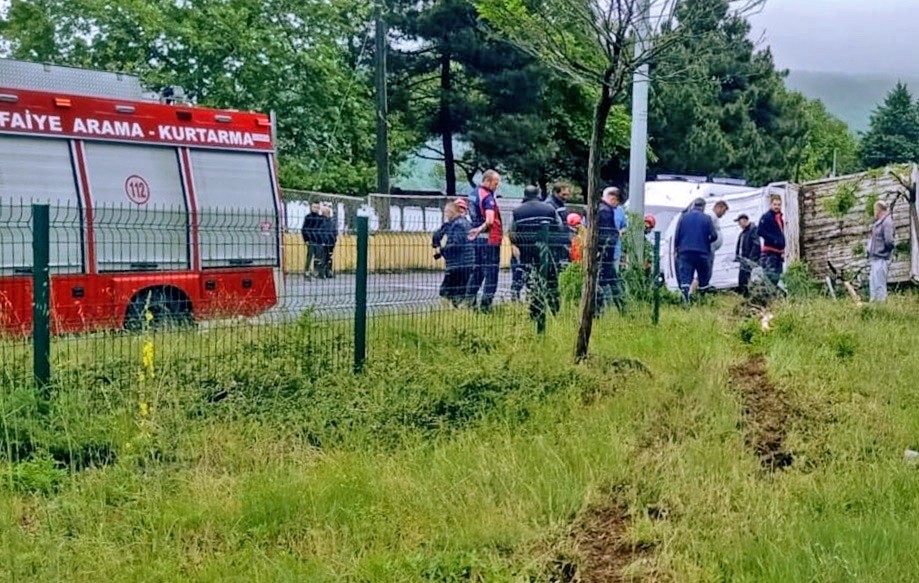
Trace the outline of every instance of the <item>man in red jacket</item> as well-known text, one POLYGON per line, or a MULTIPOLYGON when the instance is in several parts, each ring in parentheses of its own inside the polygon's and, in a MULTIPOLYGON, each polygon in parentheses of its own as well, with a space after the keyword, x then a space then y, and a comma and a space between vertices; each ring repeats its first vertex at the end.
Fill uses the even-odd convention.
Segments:
POLYGON ((758 233, 763 242, 761 257, 761 263, 766 276, 773 285, 778 285, 784 268, 784 254, 786 243, 784 232, 784 220, 782 212, 782 202, 780 196, 772 196, 770 205, 770 209, 762 215, 758 227, 758 233))

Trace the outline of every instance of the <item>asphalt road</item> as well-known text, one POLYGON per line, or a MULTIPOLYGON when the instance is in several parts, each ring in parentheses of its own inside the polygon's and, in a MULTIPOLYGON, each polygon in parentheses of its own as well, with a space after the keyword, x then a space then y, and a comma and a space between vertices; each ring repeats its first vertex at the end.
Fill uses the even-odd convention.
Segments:
MULTIPOLYGON (((332 317, 350 317, 354 314, 356 277, 352 274, 339 274, 331 279, 305 279, 300 275, 291 274, 286 277, 284 294, 276 307, 263 316, 273 321, 294 319, 309 310, 319 316, 332 317)), ((438 291, 443 277, 443 272, 406 272, 394 273, 368 274, 368 313, 373 314, 409 311, 421 308, 441 307, 438 291)), ((499 286, 495 301, 504 301, 510 297, 511 275, 509 270, 501 270, 499 277, 499 286)))

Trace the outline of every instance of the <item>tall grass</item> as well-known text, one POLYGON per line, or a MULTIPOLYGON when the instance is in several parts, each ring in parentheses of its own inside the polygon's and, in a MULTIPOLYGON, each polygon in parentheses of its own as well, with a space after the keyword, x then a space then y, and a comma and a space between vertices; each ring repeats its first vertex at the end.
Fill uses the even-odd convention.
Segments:
POLYGON ((859 311, 845 302, 805 301, 779 308, 771 331, 741 341, 731 299, 699 310, 665 309, 660 327, 651 328, 643 310, 605 317, 596 325, 595 356, 586 365, 572 366, 573 316, 564 313, 541 338, 509 314, 485 329, 470 320, 415 322, 424 335, 394 319, 375 323, 370 364, 361 377, 322 365, 324 358, 304 358, 307 331, 294 328, 265 341, 253 341, 204 374, 192 362, 159 350, 155 380, 101 380, 76 363, 43 411, 27 387, 6 384, 0 392, 4 451, 0 492, 0 571, 13 580, 466 581, 545 580, 552 560, 581 560, 567 533, 584 509, 613 502, 629 508, 628 539, 653 552, 627 568, 627 575, 684 581, 912 580, 919 570, 916 468, 902 463, 902 449, 919 445, 919 411, 915 395, 918 300, 902 296, 886 308, 859 311), (727 370, 754 352, 765 354, 773 381, 785 391, 792 411, 787 446, 797 457, 790 469, 766 474, 744 443, 744 408, 727 370), (649 373, 624 363, 640 361, 649 373))

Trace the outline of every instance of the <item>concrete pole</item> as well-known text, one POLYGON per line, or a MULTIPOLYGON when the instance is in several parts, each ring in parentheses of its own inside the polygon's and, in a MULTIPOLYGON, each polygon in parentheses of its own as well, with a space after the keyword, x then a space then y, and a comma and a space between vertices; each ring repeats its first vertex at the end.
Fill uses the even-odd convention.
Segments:
MULTIPOLYGON (((648 124, 649 65, 645 63, 634 71, 631 131, 629 194, 629 211, 643 217, 645 213, 645 182, 647 170, 648 124)), ((637 39, 635 50, 636 58, 643 59, 649 48, 651 31, 650 26, 650 8, 651 0, 636 0, 639 4, 639 14, 635 32, 637 39)), ((631 229, 635 248, 639 259, 643 257, 644 234, 643 225, 633 225, 631 229)))

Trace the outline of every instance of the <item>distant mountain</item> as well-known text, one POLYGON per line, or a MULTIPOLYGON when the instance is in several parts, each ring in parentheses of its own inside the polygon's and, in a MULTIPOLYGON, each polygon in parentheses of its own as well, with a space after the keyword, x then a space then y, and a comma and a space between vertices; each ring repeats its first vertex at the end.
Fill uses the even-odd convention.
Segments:
POLYGON ((785 82, 790 89, 798 91, 810 98, 819 99, 824 102, 829 112, 846 122, 855 133, 867 131, 871 113, 884 99, 889 91, 900 81, 906 83, 914 96, 919 95, 919 78, 907 76, 898 78, 890 75, 858 74, 801 71, 791 71, 785 82))

